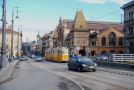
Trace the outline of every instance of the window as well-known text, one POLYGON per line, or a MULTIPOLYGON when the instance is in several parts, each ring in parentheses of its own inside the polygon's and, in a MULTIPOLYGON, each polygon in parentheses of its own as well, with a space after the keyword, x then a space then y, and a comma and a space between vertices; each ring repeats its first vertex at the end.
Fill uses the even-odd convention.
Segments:
POLYGON ((96 46, 96 42, 92 42, 92 44, 91 42, 92 46, 96 46))
POLYGON ((101 41, 102 45, 102 46, 106 46, 106 38, 104 37, 102 37, 102 43, 101 41))
POLYGON ((129 45, 129 54, 134 54, 134 42, 130 42, 129 45))
POLYGON ((116 36, 114 32, 111 32, 109 35, 109 46, 116 46, 116 36))
POLYGON ((129 31, 129 35, 134 35, 134 33, 133 26, 129 26, 131 27, 128 27, 129 31))
POLYGON ((123 46, 123 38, 119 38, 119 46, 123 46))
POLYGON ((130 20, 134 19, 134 12, 129 12, 129 20, 130 20))

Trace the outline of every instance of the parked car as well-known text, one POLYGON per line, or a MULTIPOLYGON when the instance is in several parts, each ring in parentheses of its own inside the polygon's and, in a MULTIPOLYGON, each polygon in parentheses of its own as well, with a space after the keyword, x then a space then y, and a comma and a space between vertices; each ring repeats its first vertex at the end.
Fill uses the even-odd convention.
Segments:
POLYGON ((38 61, 42 62, 43 60, 44 59, 40 56, 36 56, 35 59, 36 62, 40 62, 38 61))
POLYGON ((35 59, 35 55, 34 54, 30 56, 32 57, 30 58, 35 59))
POLYGON ((96 56, 96 59, 100 61, 109 61, 109 60, 108 56, 104 55, 99 55, 101 56, 96 56))
POLYGON ((68 69, 71 70, 84 71, 96 71, 96 68, 97 64, 87 57, 81 56, 73 56, 75 57, 71 57, 68 62, 68 69))
POLYGON ((20 59, 20 61, 24 61, 28 60, 28 57, 26 56, 22 56, 20 59))

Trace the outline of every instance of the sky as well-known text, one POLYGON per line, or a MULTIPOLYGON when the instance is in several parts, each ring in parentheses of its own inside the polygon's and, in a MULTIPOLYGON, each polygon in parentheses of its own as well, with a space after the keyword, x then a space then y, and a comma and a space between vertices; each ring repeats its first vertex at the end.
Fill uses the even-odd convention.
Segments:
MULTIPOLYGON (((74 20, 75 15, 77 10, 82 10, 84 14, 86 20, 91 21, 106 21, 117 22, 121 22, 121 15, 123 15, 123 10, 120 8, 124 5, 123 4, 133 0, 6 0, 7 4, 7 26, 10 25, 11 25, 12 9, 15 7, 19 7, 19 17, 17 20, 14 16, 14 25, 15 29, 13 30, 17 31, 19 27, 20 28, 23 34, 23 40, 25 43, 26 39, 30 41, 32 40, 36 40, 36 37, 38 33, 39 32, 42 37, 45 33, 49 33, 51 31, 53 31, 58 24, 59 20, 59 17, 61 17, 64 19, 70 19, 74 20), (21 29, 20 27, 21 25, 21 29)), ((0 19, 2 15, 2 8, 0 8, 0 19)), ((14 13, 16 16, 16 9, 14 9, 14 13)), ((0 0, 0 5, 2 5, 2 0, 0 0)))

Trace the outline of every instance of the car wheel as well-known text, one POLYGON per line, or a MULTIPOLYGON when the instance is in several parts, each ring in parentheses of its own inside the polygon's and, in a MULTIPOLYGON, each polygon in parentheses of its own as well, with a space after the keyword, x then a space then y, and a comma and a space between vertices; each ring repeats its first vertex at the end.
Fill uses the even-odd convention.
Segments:
POLYGON ((68 65, 68 70, 72 70, 70 65, 68 65))
POLYGON ((95 70, 97 69, 92 69, 93 72, 97 71, 95 70))
POLYGON ((77 71, 81 72, 82 70, 83 69, 79 66, 77 70, 77 71))

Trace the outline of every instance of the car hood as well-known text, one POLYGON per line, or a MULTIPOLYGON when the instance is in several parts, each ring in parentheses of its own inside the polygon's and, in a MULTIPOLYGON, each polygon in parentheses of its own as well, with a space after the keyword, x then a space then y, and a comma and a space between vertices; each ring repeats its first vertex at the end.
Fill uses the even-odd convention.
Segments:
POLYGON ((95 63, 91 61, 78 61, 82 64, 91 65, 95 65, 95 63))

